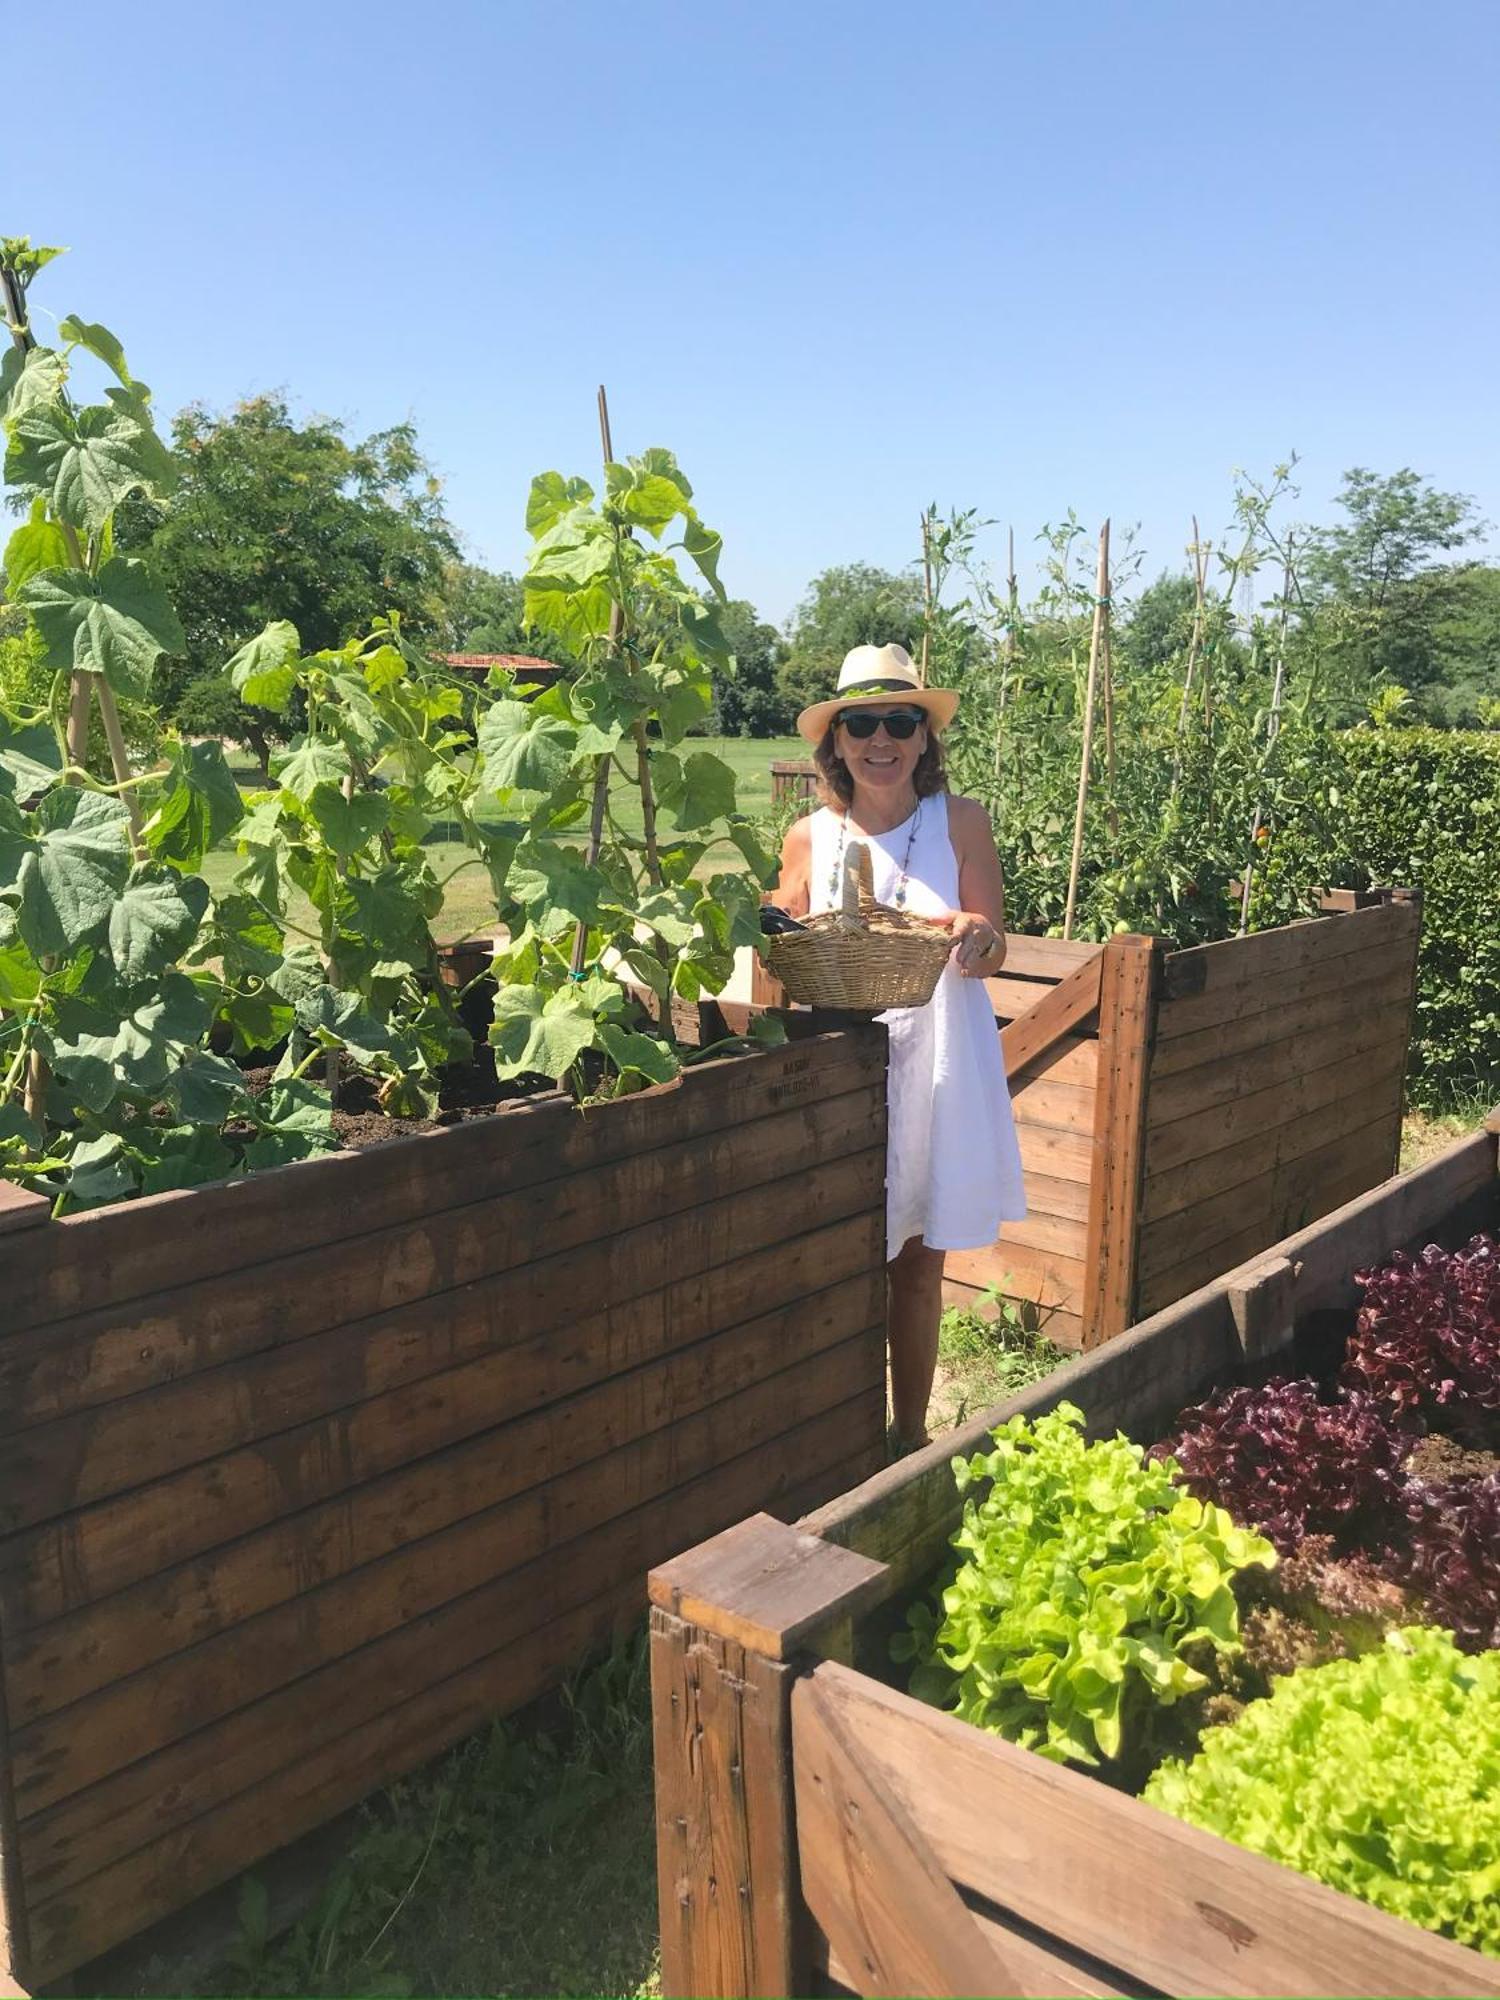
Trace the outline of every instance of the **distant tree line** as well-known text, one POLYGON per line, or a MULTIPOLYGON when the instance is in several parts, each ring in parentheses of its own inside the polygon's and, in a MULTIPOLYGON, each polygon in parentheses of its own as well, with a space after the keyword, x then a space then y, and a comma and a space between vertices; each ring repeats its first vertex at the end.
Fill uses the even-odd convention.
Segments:
MULTIPOLYGON (((409 423, 355 441, 333 420, 296 418, 284 396, 268 394, 221 413, 190 406, 175 421, 172 441, 182 479, 170 506, 129 503, 118 536, 126 547, 147 543, 188 635, 185 654, 161 665, 160 697, 166 710, 193 733, 234 735, 264 751, 263 719, 241 708, 222 669, 239 645, 271 619, 291 619, 309 650, 336 644, 375 615, 397 611, 409 632, 438 651, 523 652, 538 650, 523 623, 520 581, 466 560, 435 476, 409 423)), ((1500 726, 1500 567, 1472 555, 1487 528, 1466 496, 1440 491, 1409 468, 1384 477, 1357 467, 1345 476, 1332 523, 1304 531, 1299 576, 1304 622, 1315 619, 1356 710, 1377 700, 1438 726, 1500 726)), ((799 708, 828 689, 844 654, 857 643, 895 639, 917 651, 925 621, 921 564, 900 572, 852 561, 815 576, 783 629, 762 618, 743 598, 727 607, 738 672, 720 686, 710 727, 715 733, 767 737, 789 733, 799 708)), ((1116 612, 1116 653, 1124 670, 1158 664, 1180 650, 1194 610, 1192 579, 1182 571, 1164 573, 1116 612)), ((24 664, 0 651, 0 697, 24 664)))

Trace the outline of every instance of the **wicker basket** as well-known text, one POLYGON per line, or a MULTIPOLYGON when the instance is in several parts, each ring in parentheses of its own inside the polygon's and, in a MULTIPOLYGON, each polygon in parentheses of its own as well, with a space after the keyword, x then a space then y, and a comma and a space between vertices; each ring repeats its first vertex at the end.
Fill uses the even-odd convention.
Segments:
POLYGON ((874 902, 872 865, 867 846, 852 841, 845 851, 842 909, 810 918, 803 929, 777 935, 767 941, 766 964, 792 1001, 814 1006, 873 1012, 926 1005, 932 998, 951 951, 951 938, 931 924, 874 902))

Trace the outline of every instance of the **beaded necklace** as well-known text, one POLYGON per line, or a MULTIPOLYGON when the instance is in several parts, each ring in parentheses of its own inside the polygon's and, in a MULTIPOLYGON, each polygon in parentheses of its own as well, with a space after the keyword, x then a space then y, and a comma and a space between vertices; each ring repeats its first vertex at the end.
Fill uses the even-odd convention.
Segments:
MULTIPOLYGON (((912 817, 910 831, 892 899, 895 909, 904 909, 909 875, 909 865, 922 814, 922 801, 919 799, 912 817)), ((842 871, 849 816, 847 812, 839 817, 839 833, 837 849, 829 877, 829 906, 836 909, 839 905, 842 887, 842 871)))

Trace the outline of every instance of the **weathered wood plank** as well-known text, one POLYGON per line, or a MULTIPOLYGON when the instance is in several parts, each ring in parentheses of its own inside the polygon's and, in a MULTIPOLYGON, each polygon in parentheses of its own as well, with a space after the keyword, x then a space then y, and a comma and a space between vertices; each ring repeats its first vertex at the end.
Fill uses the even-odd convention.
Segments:
MULTIPOLYGON (((0 1544, 0 1606, 17 1625, 37 1622, 163 1570, 232 1538, 471 1433, 472 1414, 465 1402, 434 1401, 428 1383, 416 1382, 388 1397, 280 1432, 273 1438, 84 1510, 0 1544)), ((690 1274, 843 1219, 865 1215, 878 1257, 883 1227, 884 1148, 878 1147, 769 1188, 752 1204, 737 1200, 706 1205, 669 1232, 651 1225, 609 1240, 600 1259, 576 1258, 575 1283, 597 1282, 594 1297, 632 1296, 651 1279, 690 1274)), ((525 1291, 505 1303, 526 1322, 525 1291)))
POLYGON ((1024 1220, 1008 1221, 1002 1225, 1001 1233, 991 1251, 967 1253, 972 1256, 992 1255, 1002 1259, 1006 1245, 1017 1245, 1048 1252, 1074 1260, 1082 1260, 1086 1254, 1087 1223, 1075 1218, 1051 1215, 1041 1210, 1030 1210, 1024 1220))
POLYGON ((1152 1163, 1148 1136, 1148 1160, 1142 1207, 1145 1221, 1153 1223, 1253 1181, 1270 1170, 1301 1158, 1352 1133, 1387 1120, 1391 1134, 1390 1158, 1393 1163, 1404 1088, 1404 1067, 1393 1050, 1388 1058, 1324 1096, 1297 1115, 1233 1143, 1165 1169, 1152 1163))
POLYGON ((1102 965, 1102 946, 1097 956, 1081 964, 1032 1004, 1021 1001, 1025 1011, 1000 1033, 1007 1077, 1018 1075, 1064 1035, 1075 1034, 1097 1009, 1102 965))
POLYGON ((16 1721, 31 1721, 308 1589, 494 1505, 515 1488, 501 1425, 548 1405, 563 1407, 582 1391, 700 1341, 713 1312, 725 1331, 837 1286, 848 1286, 849 1310, 877 1318, 881 1238, 869 1217, 859 1217, 667 1288, 624 1309, 587 1316, 576 1325, 495 1354, 445 1380, 440 1399, 429 1382, 421 1408, 434 1419, 407 1434, 407 1463, 388 1473, 41 1625, 7 1631, 5 1681, 16 1721))
POLYGON ((1090 1182, 1093 1159, 1091 1136, 1033 1125, 1024 1120, 1017 1123, 1017 1138, 1028 1187, 1035 1173, 1050 1179, 1082 1183, 1086 1188, 1090 1182))
MULTIPOLYGON (((1350 1996, 1500 1993, 1500 1965, 1175 1819, 1082 1774, 1057 1766, 829 1662, 815 1669, 809 1683, 842 1725, 866 1771, 893 1792, 950 1877, 1044 1930, 1169 1993, 1260 1996, 1297 1992, 1350 1996)), ((799 1691, 794 1697, 794 1729, 800 1729, 799 1691)))
POLYGON ((1298 1158, 1271 1167, 1254 1179, 1183 1210, 1145 1222, 1141 1228, 1139 1277, 1143 1287, 1189 1257, 1234 1237, 1249 1226, 1271 1231, 1265 1241, 1274 1242, 1312 1219, 1305 1207, 1325 1188, 1344 1185, 1351 1174, 1365 1174, 1364 1186, 1386 1177, 1391 1165, 1392 1134, 1388 1114, 1298 1158))
POLYGON ((1169 999, 1208 994, 1224 988, 1266 986, 1315 962, 1324 962, 1416 934, 1418 914, 1407 904, 1394 904, 1359 912, 1318 917, 1251 934, 1173 952, 1167 955, 1162 978, 1163 995, 1169 999))
POLYGON ((1100 946, 1094 942, 1036 936, 1007 931, 1004 971, 1009 974, 1058 980, 1079 966, 1087 963, 1099 952, 1100 946))
POLYGON ((0 1178, 0 1236, 33 1229, 50 1221, 51 1203, 47 1196, 0 1178))
MULTIPOLYGON (((605 1593, 529 1631, 440 1682, 411 1694, 397 1682, 387 1685, 392 1704, 373 1721, 336 1735, 319 1734, 312 1748, 237 1795, 221 1809, 190 1822, 65 1892, 34 1905, 32 1979, 41 1984, 85 1961, 239 1872, 252 1860, 296 1838, 402 1773, 416 1768, 497 1714, 516 1709, 556 1681, 559 1662, 575 1662, 601 1646, 625 1622, 638 1618, 645 1599, 640 1571, 610 1583, 605 1593)), ((538 1572, 539 1588, 560 1575, 557 1564, 538 1572)))
MULTIPOLYGON (((8 1431, 142 1391, 444 1290, 705 1202, 714 1196, 761 1186, 795 1170, 790 1162, 854 1149, 841 1135, 884 1095, 880 1077, 843 1089, 860 1071, 835 1063, 812 1095, 721 1135, 679 1137, 638 1157, 601 1161, 597 1171, 464 1202, 443 1213, 354 1234, 312 1250, 269 1248, 249 1286, 211 1278, 186 1282, 174 1253, 171 1286, 43 1328, 19 1331, 0 1345, 0 1422, 8 1431)), ((105 1209, 79 1221, 101 1221, 115 1211, 105 1209)), ((79 1254, 87 1255, 92 1238, 78 1237, 79 1254)))
MULTIPOLYGON (((296 1675, 310 1671, 481 1585, 502 1561, 489 1511, 364 1565, 216 1634, 137 1675, 108 1684, 84 1700, 12 1731, 12 1764, 18 1811, 24 1817, 137 1759, 250 1703, 296 1675)), ((494 1439, 514 1495, 544 1484, 628 1441, 669 1425, 752 1384, 791 1352, 810 1356, 841 1345, 857 1327, 884 1315, 875 1272, 855 1298, 844 1285, 756 1321, 512 1424, 494 1439)))
POLYGON ((287 1762, 297 1746, 378 1716, 391 1701, 454 1672, 525 1631, 545 1605, 559 1611, 607 1586, 639 1549, 645 1564, 674 1554, 684 1539, 808 1486, 811 1467, 826 1467, 826 1494, 850 1447, 863 1454, 863 1471, 883 1446, 883 1382, 867 1383, 849 1400, 849 1383, 878 1350, 878 1342, 864 1335, 824 1355, 807 1359, 665 1432, 632 1443, 542 1491, 524 1495, 495 1515, 496 1574, 466 1596, 408 1620, 368 1646, 274 1689, 260 1700, 28 1818, 21 1851, 33 1895, 50 1896, 222 1805, 287 1762))
POLYGON ((1094 1155, 1081 1310, 1086 1348, 1121 1333, 1133 1317, 1141 1188, 1146 1142, 1149 1067, 1161 951, 1152 939, 1128 936, 1113 940, 1105 949, 1099 1008, 1099 1075, 1092 1132, 1094 1155))
POLYGON ((878 1595, 883 1579, 877 1563, 798 1531, 762 1512, 655 1568, 648 1581, 649 1602, 664 1612, 772 1659, 785 1660, 816 1642, 835 1620, 848 1620, 878 1595))
POLYGON ((1146 1144, 1146 1171, 1150 1177, 1228 1149, 1239 1149, 1245 1142, 1286 1127, 1307 1114, 1352 1095, 1386 1104, 1392 1079, 1404 1075, 1406 1064, 1406 1038, 1398 1025, 1395 1039, 1297 1074, 1224 1103, 1193 1112, 1164 1125, 1152 1121, 1146 1144))
POLYGON ((1157 1039, 1165 1040, 1275 1008, 1287 1008, 1368 975, 1377 965, 1376 955, 1392 944, 1411 954, 1417 949, 1418 915, 1410 905, 1401 905, 1309 921, 1302 925, 1200 948, 1194 951, 1235 953, 1274 939, 1288 941, 1277 953, 1286 963, 1263 976, 1252 970, 1252 959, 1225 959, 1223 977, 1199 991, 1189 991, 1180 962, 1194 954, 1169 954, 1164 967, 1163 1004, 1158 1013, 1157 1039), (1172 967, 1178 968, 1175 984, 1169 977, 1172 967))
POLYGON ((1069 1034, 1062 1036, 1009 1079, 1013 1097, 1031 1083, 1042 1081, 1064 1084, 1091 1090, 1096 1084, 1098 1065, 1098 1043, 1096 1037, 1069 1034))
MULTIPOLYGON (((385 1255, 327 1251, 310 1272, 301 1257, 237 1292, 232 1314, 242 1327, 283 1300, 294 1330, 302 1323, 295 1297, 316 1282, 324 1288, 319 1312, 342 1309, 351 1321, 390 1303, 384 1293, 425 1309, 432 1296, 529 1263, 541 1243, 559 1249, 650 1224, 652 1216, 690 1212, 712 1198, 734 1199, 753 1216, 761 1205, 760 1190, 882 1141, 884 1105, 869 1091, 761 1121, 724 1146, 746 1168, 747 1183, 737 1183, 731 1159, 703 1159, 695 1185, 691 1144, 660 1173, 605 1169, 573 1195, 571 1215, 535 1203, 530 1193, 408 1231, 385 1255), (526 1204, 519 1216, 509 1208, 513 1199, 526 1204)), ((297 1339, 231 1367, 214 1369, 20 1432, 6 1447, 0 1526, 12 1531, 170 1473, 370 1396, 367 1345, 359 1327, 345 1325, 311 1339, 297 1339)), ((442 1347, 410 1339, 410 1325, 378 1352, 399 1381, 444 1363, 442 1347)), ((646 1271, 634 1290, 651 1289, 646 1271)))
POLYGON ((1261 1091, 1293 1082, 1301 1075, 1364 1052, 1407 1043, 1408 996, 1403 988, 1374 1013, 1352 1004, 1338 1021, 1325 1028, 1276 1041, 1249 1052, 1158 1079, 1153 1076, 1149 1116, 1153 1129, 1236 1102, 1261 1091))
POLYGON ((582 1112, 561 1096, 504 1107, 497 1116, 359 1152, 337 1154, 206 1188, 178 1191, 87 1213, 0 1242, 0 1290, 16 1327, 43 1323, 153 1292, 160 1286, 162 1241, 173 1244, 173 1279, 181 1283, 260 1265, 263 1260, 355 1235, 367 1235, 452 1208, 653 1151, 662 1145, 736 1128, 748 1118, 823 1097, 839 1071, 835 1092, 879 1079, 884 1070, 884 1029, 852 1026, 820 1039, 694 1067, 670 1084, 582 1112))
POLYGON ((1024 1083, 1013 1089, 1011 1100, 1015 1119, 1035 1126, 1080 1133, 1091 1133, 1095 1124, 1097 1092, 1094 1087, 1063 1084, 1045 1078, 1024 1083))
POLYGON ((801 1882, 808 1908, 863 1995, 1025 1995, 1032 1990, 975 1925, 933 1849, 898 1794, 877 1780, 849 1737, 838 1708, 825 1699, 816 1673, 795 1683, 791 1693, 793 1769, 801 1882))
POLYGON ((1000 1282, 1009 1296, 1033 1300, 1043 1306, 1056 1306, 1065 1311, 1078 1311, 1086 1286, 1087 1270, 1082 1260, 1028 1247, 1004 1235, 998 1245, 983 1251, 949 1252, 945 1259, 945 1272, 958 1282, 975 1283, 1000 1282), (1002 1275, 993 1281, 986 1273, 997 1268, 1002 1275))
POLYGON ((794 1860, 788 1775, 790 1666, 747 1653, 742 1646, 652 1608, 651 1653, 662 1990, 666 1996, 797 1994, 810 1987, 794 1860))
POLYGON ((1322 989, 1307 997, 1297 997, 1280 981, 1275 989, 1275 1004, 1185 1032, 1178 1032, 1178 1010, 1184 1002, 1160 1002, 1159 1021, 1172 1027, 1170 1036, 1159 1034, 1152 1062, 1153 1093, 1161 1081, 1185 1071, 1224 1063, 1286 1041, 1307 1038, 1360 1014, 1379 1012, 1389 1003, 1407 995, 1414 953, 1410 940, 1402 940, 1342 962, 1338 975, 1328 974, 1322 989))

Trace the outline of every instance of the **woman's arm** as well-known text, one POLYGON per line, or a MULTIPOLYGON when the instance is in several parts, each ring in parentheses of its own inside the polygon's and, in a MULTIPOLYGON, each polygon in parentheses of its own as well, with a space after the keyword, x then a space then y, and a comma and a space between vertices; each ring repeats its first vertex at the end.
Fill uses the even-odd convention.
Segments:
POLYGON ((774 901, 791 916, 801 918, 808 915, 810 909, 811 821, 806 815, 792 823, 785 836, 781 856, 781 870, 777 888, 772 893, 774 901))
POLYGON ((952 919, 953 963, 967 977, 991 977, 999 971, 1005 959, 1003 873, 987 812, 978 801, 951 796, 949 801, 950 831, 959 864, 960 909, 952 919))

